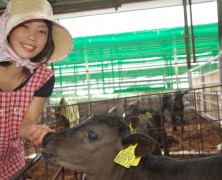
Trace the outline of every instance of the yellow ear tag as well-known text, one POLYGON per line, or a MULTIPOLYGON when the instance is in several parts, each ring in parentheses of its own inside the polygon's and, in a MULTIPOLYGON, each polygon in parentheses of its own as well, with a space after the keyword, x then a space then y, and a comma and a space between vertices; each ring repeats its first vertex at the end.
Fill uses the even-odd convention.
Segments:
POLYGON ((132 123, 131 121, 129 125, 130 131, 131 133, 135 133, 135 129, 132 127, 132 123))
POLYGON ((135 157, 135 158, 132 164, 130 165, 133 166, 138 166, 138 165, 140 161, 141 157, 135 157))
POLYGON ((121 150, 115 158, 114 161, 115 162, 120 165, 125 167, 128 168, 131 166, 137 166, 139 163, 141 157, 136 158, 135 155, 135 149, 137 145, 136 143, 135 145, 131 145, 125 149, 121 150))
POLYGON ((151 117, 152 119, 152 116, 150 112, 146 112, 145 114, 146 118, 150 119, 151 117))

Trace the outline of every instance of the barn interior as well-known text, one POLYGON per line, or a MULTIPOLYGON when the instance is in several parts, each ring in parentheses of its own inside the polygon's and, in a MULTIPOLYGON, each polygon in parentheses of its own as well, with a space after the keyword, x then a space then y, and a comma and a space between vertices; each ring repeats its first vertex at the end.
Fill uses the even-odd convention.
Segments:
MULTIPOLYGON (((178 159, 189 159, 209 156, 222 153, 221 115, 221 86, 222 82, 221 69, 222 58, 220 54, 221 46, 222 22, 222 0, 216 0, 97 0, 50 0, 56 19, 65 26, 79 30, 82 34, 73 33, 74 48, 72 53, 62 61, 47 65, 54 70, 56 80, 55 87, 52 95, 49 99, 39 122, 41 124, 47 124, 56 131, 72 127, 95 114, 110 113, 122 116, 130 105, 134 104, 140 106, 143 112, 150 109, 159 111, 161 116, 161 126, 154 129, 166 130, 167 138, 161 146, 162 155, 178 159), (166 107, 163 111, 164 96, 169 96, 171 100, 171 105, 178 106, 178 102, 174 102, 177 92, 184 93, 179 102, 184 105, 175 112, 166 107), (144 28, 138 29, 139 19, 126 17, 132 14, 136 16, 137 11, 142 14, 144 28), (111 25, 117 27, 122 24, 128 28, 120 32, 110 29, 111 25), (85 30, 81 23, 86 23, 85 28, 92 32, 96 26, 98 34, 84 34, 85 30), (110 31, 104 33, 100 33, 104 26, 108 26, 110 31), (112 15, 115 22, 106 22, 112 15), (105 17, 105 21, 96 21, 105 17), (174 117, 176 124, 171 123, 174 117), (91 18, 93 22, 86 21, 91 18), (177 127, 176 132, 173 125, 177 127), (208 22, 206 17, 210 17, 208 22)), ((45 163, 41 155, 42 147, 34 145, 27 141, 26 148, 27 165, 14 178, 22 177, 25 173, 27 179, 56 179, 60 178, 73 179, 76 172, 57 166, 45 163)), ((0 0, 0 14, 4 12, 8 0, 0 0)))

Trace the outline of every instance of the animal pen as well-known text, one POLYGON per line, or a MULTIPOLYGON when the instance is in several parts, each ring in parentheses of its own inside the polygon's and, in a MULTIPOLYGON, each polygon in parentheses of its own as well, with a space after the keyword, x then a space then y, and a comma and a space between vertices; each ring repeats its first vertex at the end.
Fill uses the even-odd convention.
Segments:
MULTIPOLYGON (((165 29, 161 29, 149 31, 127 32, 120 34, 113 34, 90 37, 75 38, 75 51, 65 60, 56 64, 53 68, 56 76, 55 90, 50 101, 57 102, 61 99, 63 94, 67 93, 70 98, 89 100, 88 102, 81 102, 62 104, 54 103, 49 103, 44 110, 42 117, 39 123, 43 123, 47 124, 56 131, 70 127, 70 118, 80 122, 93 115, 107 112, 116 114, 121 116, 125 113, 128 106, 132 104, 138 104, 143 110, 152 109, 157 110, 161 115, 161 127, 155 127, 161 130, 165 129, 167 133, 167 139, 161 148, 163 156, 168 151, 170 157, 178 159, 189 159, 202 157, 222 153, 222 132, 221 125, 222 117, 221 110, 222 106, 221 91, 222 78, 221 73, 221 59, 216 55, 218 52, 218 23, 210 23, 212 24, 194 26, 195 36, 196 54, 204 55, 200 59, 196 59, 197 63, 193 63, 193 68, 189 72, 188 79, 186 75, 187 63, 185 56, 184 31, 184 27, 180 27, 165 29), (162 107, 163 103, 163 97, 168 94, 174 100, 176 92, 171 89, 180 89, 181 93, 186 92, 182 98, 184 107, 181 113, 173 114, 167 110, 163 111, 162 107), (105 97, 109 96, 109 99, 92 101, 92 99, 97 98, 96 92, 105 92, 105 97), (117 95, 110 98, 108 91, 113 91, 114 94, 125 93, 126 97, 119 98, 117 95), (172 116, 174 114, 177 130, 173 130, 172 116), (87 93, 91 92, 92 97, 86 98, 81 93, 87 93), (189 89, 182 89, 183 85, 189 83, 189 89), (205 60, 214 56, 216 57, 204 64, 205 60), (134 96, 127 97, 130 93, 134 96), (68 112, 68 117, 64 114, 68 112), (182 115, 183 122, 180 120, 182 115), (76 62, 72 62, 73 58, 76 62)), ((27 179, 45 180, 46 179, 74 179, 73 171, 58 166, 45 163, 41 155, 42 146, 35 146, 28 141, 25 148, 27 165, 13 178, 16 179, 26 174, 27 179)))
MULTIPOLYGON (((64 105, 47 105, 43 113, 40 123, 48 124, 53 130, 59 130, 69 128, 69 119, 72 116, 64 117, 63 115, 57 116, 56 113, 58 109, 64 108, 74 116, 76 112, 78 113, 78 121, 80 122, 95 114, 106 113, 104 112, 114 113, 121 116, 125 113, 127 107, 132 104, 138 104, 143 110, 150 109, 158 110, 161 114, 161 127, 156 127, 167 131, 167 140, 162 147, 162 154, 163 156, 167 149, 170 157, 178 159, 189 159, 202 157, 222 153, 222 148, 221 109, 221 58, 218 56, 211 60, 190 70, 189 75, 190 89, 181 89, 180 92, 186 92, 182 98, 184 107, 182 114, 185 122, 181 123, 180 118, 181 114, 175 114, 177 130, 173 132, 173 126, 171 120, 171 115, 169 111, 162 111, 163 96, 167 95, 171 95, 174 100, 176 91, 161 92, 159 93, 151 93, 144 95, 88 102, 72 103, 64 105), (76 111, 73 109, 79 109, 76 111)), ((26 157, 27 165, 13 178, 16 179, 24 174, 26 174, 27 179, 34 179, 38 180, 49 179, 57 179, 59 178, 68 180, 74 179, 74 172, 68 169, 54 165, 45 163, 41 155, 42 147, 26 142, 26 157)))
MULTIPOLYGON (((177 131, 173 131, 169 112, 165 111, 161 112, 162 97, 167 93, 158 93, 141 96, 137 96, 131 97, 85 103, 80 103, 63 106, 63 108, 73 108, 73 106, 78 106, 80 122, 95 114, 106 113, 104 112, 114 113, 120 116, 122 116, 126 109, 131 104, 138 104, 143 109, 153 109, 160 110, 162 119, 162 129, 165 128, 167 133, 167 143, 169 152, 169 156, 178 159, 188 159, 197 158, 222 153, 221 146, 222 137, 221 120, 221 110, 220 91, 221 85, 216 85, 212 86, 195 88, 191 90, 186 90, 188 93, 184 95, 184 106, 183 117, 186 123, 179 124, 179 115, 175 118, 178 120, 177 131)), ((74 179, 73 175, 75 172, 53 165, 45 163, 41 158, 40 151, 41 153, 41 147, 32 146, 32 144, 26 143, 27 162, 27 166, 33 166, 26 171, 26 177, 32 179, 74 179), (30 157, 37 154, 34 160, 30 157)), ((41 123, 49 124, 53 129, 58 130, 66 128, 65 124, 67 124, 68 119, 60 118, 56 117, 54 113, 59 106, 47 106, 41 120, 41 123)), ((162 153, 164 156, 164 151, 166 147, 162 146, 162 153)), ((195 81, 192 70, 191 73, 192 79, 195 81)), ((168 92, 168 94, 174 95, 176 92, 168 92)), ((203 74, 199 74, 199 78, 204 76, 203 74)), ((198 78, 197 74, 194 73, 196 78, 198 78)), ((207 73, 208 76, 211 73, 207 73)))

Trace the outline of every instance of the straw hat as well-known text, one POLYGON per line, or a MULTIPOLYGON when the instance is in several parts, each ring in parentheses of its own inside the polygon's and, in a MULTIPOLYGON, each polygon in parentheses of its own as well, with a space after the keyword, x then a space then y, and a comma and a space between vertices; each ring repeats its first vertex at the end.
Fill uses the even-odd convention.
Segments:
POLYGON ((55 62, 60 60, 64 58, 69 55, 73 48, 73 44, 72 37, 68 30, 55 21, 53 16, 53 12, 52 8, 50 4, 47 0, 11 0, 11 5, 10 3, 8 18, 6 23, 5 32, 5 37, 6 39, 9 33, 14 27, 23 22, 32 19, 45 19, 50 21, 53 22, 53 27, 52 32, 53 38, 55 45, 55 49, 53 53, 48 62, 55 62))

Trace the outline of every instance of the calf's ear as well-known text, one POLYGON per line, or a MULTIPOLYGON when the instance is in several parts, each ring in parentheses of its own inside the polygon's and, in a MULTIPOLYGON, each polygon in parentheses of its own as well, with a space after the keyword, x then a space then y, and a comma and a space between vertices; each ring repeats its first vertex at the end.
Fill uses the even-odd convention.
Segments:
POLYGON ((141 157, 145 155, 146 154, 150 154, 154 151, 156 144, 155 140, 148 136, 144 134, 140 133, 134 133, 129 135, 125 137, 124 137, 122 142, 123 146, 129 146, 131 144, 136 144, 137 142, 137 146, 135 150, 135 156, 141 156, 141 157))

